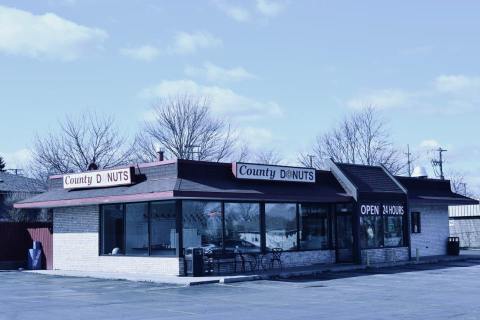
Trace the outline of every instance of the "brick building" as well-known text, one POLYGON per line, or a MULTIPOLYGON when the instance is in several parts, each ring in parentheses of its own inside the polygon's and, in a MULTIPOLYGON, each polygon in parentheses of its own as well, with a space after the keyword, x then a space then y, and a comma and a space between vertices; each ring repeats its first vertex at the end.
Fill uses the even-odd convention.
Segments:
POLYGON ((90 171, 51 177, 49 191, 17 203, 16 208, 53 208, 53 269, 168 274, 182 275, 185 271, 184 255, 187 248, 200 247, 208 256, 216 256, 219 262, 233 257, 234 267, 222 268, 219 263, 216 272, 229 271, 247 271, 256 267, 254 262, 278 252, 283 267, 349 262, 358 263, 392 262, 410 259, 417 252, 422 256, 446 254, 446 244, 448 236, 448 205, 475 204, 475 200, 453 193, 448 180, 398 177, 391 175, 384 167, 345 164, 330 162, 330 170, 244 163, 218 163, 184 160, 156 162, 109 170, 90 171))

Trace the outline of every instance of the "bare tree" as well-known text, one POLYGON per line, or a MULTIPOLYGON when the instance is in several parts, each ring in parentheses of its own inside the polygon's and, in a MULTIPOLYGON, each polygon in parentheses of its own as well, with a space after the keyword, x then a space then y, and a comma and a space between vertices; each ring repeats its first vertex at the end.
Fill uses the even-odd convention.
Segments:
POLYGON ((35 139, 30 170, 35 178, 45 181, 48 175, 65 173, 79 171, 85 171, 90 163, 94 163, 100 168, 109 168, 127 164, 131 157, 130 146, 127 141, 120 133, 115 126, 114 119, 111 117, 98 115, 94 113, 85 113, 78 117, 68 117, 61 123, 59 132, 51 132, 43 137, 37 136, 35 139))
MULTIPOLYGON (((313 163, 315 167, 324 168, 326 159, 331 158, 335 161, 347 163, 373 165, 383 164, 393 173, 397 173, 406 165, 401 162, 401 155, 394 147, 386 127, 385 123, 373 107, 367 107, 344 118, 336 127, 325 133, 318 136, 312 151, 315 157, 313 163)), ((302 154, 299 158, 299 162, 306 166, 310 166, 310 160, 308 155, 302 154)))
POLYGON ((450 180, 451 186, 452 191, 459 194, 469 197, 475 198, 479 198, 479 195, 472 191, 472 190, 469 186, 465 178, 465 174, 461 172, 453 170, 449 170, 447 173, 447 178, 450 180))
POLYGON ((257 153, 255 157, 255 162, 263 164, 275 165, 280 164, 281 160, 282 160, 280 155, 276 150, 272 149, 268 150, 262 150, 257 153))
POLYGON ((203 97, 199 97, 187 94, 170 97, 163 100, 153 108, 154 114, 154 120, 146 122, 143 129, 145 133, 137 135, 137 146, 142 140, 148 142, 143 146, 150 149, 150 150, 141 150, 137 148, 137 152, 147 158, 152 157, 156 150, 151 150, 156 144, 160 148, 164 149, 169 156, 181 159, 193 159, 213 161, 220 161, 229 157, 234 153, 235 136, 231 127, 225 120, 216 118, 211 115, 208 100, 203 97))

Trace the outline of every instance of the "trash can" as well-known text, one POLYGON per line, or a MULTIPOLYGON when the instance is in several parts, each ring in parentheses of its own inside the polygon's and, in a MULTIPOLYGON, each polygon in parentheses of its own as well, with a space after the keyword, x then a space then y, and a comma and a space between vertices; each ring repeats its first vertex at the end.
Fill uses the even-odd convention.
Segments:
POLYGON ((448 238, 447 247, 447 251, 448 255, 458 256, 460 252, 460 248, 459 237, 450 237, 448 238))
POLYGON ((37 241, 33 241, 33 248, 28 250, 28 266, 27 266, 29 270, 38 270, 42 269, 42 249, 41 242, 37 241))
POLYGON ((187 248, 185 252, 186 272, 187 276, 192 276, 196 277, 203 276, 204 274, 204 252, 203 248, 187 248))

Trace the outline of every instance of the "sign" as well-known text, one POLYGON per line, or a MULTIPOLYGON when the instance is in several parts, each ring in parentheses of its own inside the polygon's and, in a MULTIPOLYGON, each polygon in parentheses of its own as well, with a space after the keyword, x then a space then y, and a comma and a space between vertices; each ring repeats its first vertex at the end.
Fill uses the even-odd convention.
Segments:
POLYGON ((315 183, 315 169, 311 168, 297 167, 270 165, 254 164, 237 162, 232 164, 232 169, 235 177, 239 179, 264 180, 273 181, 299 182, 308 183, 315 183))
POLYGON ((382 204, 384 205, 377 204, 371 205, 364 204, 360 206, 360 211, 362 215, 378 215, 382 214, 383 215, 403 215, 405 211, 404 207, 405 206, 401 204, 397 205, 382 204))
POLYGON ((132 174, 133 168, 129 167, 129 168, 114 169, 108 170, 94 171, 90 171, 79 173, 67 174, 63 175, 63 188, 66 189, 91 188, 108 187, 132 184, 132 174))

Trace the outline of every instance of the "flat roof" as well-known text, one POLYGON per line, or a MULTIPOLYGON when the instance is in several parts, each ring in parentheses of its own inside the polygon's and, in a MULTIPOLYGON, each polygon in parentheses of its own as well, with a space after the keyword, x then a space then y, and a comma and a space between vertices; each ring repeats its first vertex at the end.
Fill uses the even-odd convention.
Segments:
MULTIPOLYGON (((232 163, 226 163, 186 160, 177 160, 134 165, 134 183, 130 185, 85 189, 64 189, 61 175, 51 176, 49 190, 43 193, 16 203, 15 208, 42 208, 89 205, 113 203, 149 201, 186 198, 265 201, 316 202, 325 203, 341 203, 354 201, 352 197, 330 171, 315 170, 316 179, 315 183, 236 179, 232 171, 232 163)), ((382 167, 335 163, 360 193, 367 194, 363 199, 384 201, 391 199, 403 199, 422 204, 477 204, 477 201, 452 192, 449 180, 426 179, 392 176, 382 167)))

